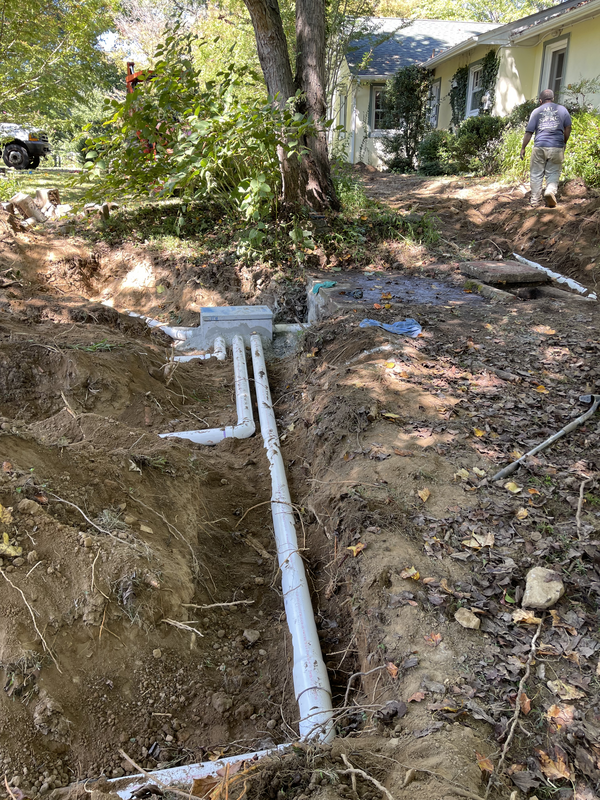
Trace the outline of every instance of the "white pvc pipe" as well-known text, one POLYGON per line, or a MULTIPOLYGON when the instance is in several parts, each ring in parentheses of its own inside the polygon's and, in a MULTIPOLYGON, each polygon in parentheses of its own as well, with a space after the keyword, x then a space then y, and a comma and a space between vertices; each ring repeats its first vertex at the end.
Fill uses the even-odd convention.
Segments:
POLYGON ((535 268, 543 272, 557 282, 566 284, 572 289, 583 295, 585 295, 587 300, 596 301, 597 297, 596 293, 592 292, 588 294, 589 290, 581 284, 556 272, 544 267, 537 263, 524 258, 518 254, 514 253, 514 257, 520 262, 527 265, 535 268))
POLYGON ((221 758, 215 761, 192 764, 166 769, 153 771, 148 774, 150 779, 140 774, 117 778, 109 779, 108 783, 123 784, 128 784, 122 788, 115 788, 116 793, 124 800, 129 800, 136 791, 150 782, 154 782, 167 786, 175 784, 189 785, 196 779, 200 779, 210 776, 216 776, 219 772, 223 775, 227 765, 232 766, 242 761, 255 762, 266 756, 290 747, 286 744, 264 750, 221 758))
POLYGON ((294 658, 293 673, 294 689, 300 712, 300 739, 332 740, 334 734, 330 683, 322 655, 303 563, 299 552, 292 506, 272 403, 261 337, 254 333, 251 337, 251 348, 256 392, 262 436, 270 465, 272 492, 271 508, 280 569, 282 574, 282 590, 288 627, 292 638, 294 658))
POLYGON ((213 344, 213 353, 192 354, 181 356, 175 356, 175 361, 185 363, 197 359, 206 360, 215 357, 220 361, 226 360, 226 345, 225 340, 221 337, 216 337, 213 344))
POLYGON ((233 339, 233 349, 236 401, 238 423, 234 426, 228 426, 221 428, 172 432, 160 434, 161 438, 183 438, 204 445, 215 445, 227 438, 234 438, 241 439, 250 437, 255 431, 255 425, 253 416, 247 368, 245 347, 243 337, 236 335, 233 339))

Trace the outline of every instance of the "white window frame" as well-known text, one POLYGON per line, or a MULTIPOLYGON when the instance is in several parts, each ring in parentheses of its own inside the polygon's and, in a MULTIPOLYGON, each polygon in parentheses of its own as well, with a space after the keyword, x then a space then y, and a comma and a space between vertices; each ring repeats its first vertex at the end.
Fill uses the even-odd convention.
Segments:
MULTIPOLYGON (((553 56, 555 52, 563 50, 565 51, 565 68, 569 43, 569 37, 565 37, 556 41, 546 45, 544 52, 544 60, 542 72, 541 91, 552 87, 549 86, 550 78, 550 74, 553 56)), ((562 80, 563 85, 565 84, 566 68, 562 80)))
POLYGON ((377 135, 382 135, 388 131, 384 128, 379 128, 375 126, 375 117, 376 115, 375 100, 377 92, 385 93, 385 84, 371 84, 371 113, 370 126, 372 134, 377 135))
POLYGON ((347 135, 348 95, 349 94, 345 93, 339 95, 338 125, 344 129, 339 132, 339 138, 345 139, 347 135))
POLYGON ((475 78, 476 74, 480 74, 482 77, 483 71, 483 65, 479 63, 472 66, 469 71, 469 76, 466 103, 466 117, 479 116, 479 103, 475 109, 471 109, 473 95, 475 91, 483 91, 483 87, 480 85, 475 87, 475 78))

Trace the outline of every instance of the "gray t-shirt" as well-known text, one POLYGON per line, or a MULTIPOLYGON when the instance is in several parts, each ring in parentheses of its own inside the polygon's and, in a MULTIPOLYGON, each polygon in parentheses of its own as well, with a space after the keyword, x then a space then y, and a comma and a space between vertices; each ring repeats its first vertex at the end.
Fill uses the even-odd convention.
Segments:
POLYGON ((571 118, 566 108, 553 102, 546 102, 532 112, 526 128, 527 133, 535 133, 535 147, 555 147, 564 148, 564 129, 571 126, 571 118))

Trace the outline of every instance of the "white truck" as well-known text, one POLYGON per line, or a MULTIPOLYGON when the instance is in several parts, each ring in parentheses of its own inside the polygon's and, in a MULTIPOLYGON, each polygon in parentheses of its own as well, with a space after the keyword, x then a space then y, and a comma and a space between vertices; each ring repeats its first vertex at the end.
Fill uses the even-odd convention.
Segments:
POLYGON ((28 128, 12 123, 0 123, 0 151, 5 165, 18 170, 35 169, 39 166, 41 158, 47 156, 51 151, 47 133, 43 131, 28 128))

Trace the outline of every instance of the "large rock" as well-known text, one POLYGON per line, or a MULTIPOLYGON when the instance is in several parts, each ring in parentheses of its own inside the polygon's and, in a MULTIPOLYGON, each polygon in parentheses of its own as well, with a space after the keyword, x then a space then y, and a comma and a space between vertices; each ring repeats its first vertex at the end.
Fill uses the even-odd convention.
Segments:
POLYGON ((565 591, 563 582, 560 577, 555 571, 540 567, 535 567, 529 571, 526 577, 526 586, 524 595, 522 601, 522 608, 545 609, 551 607, 561 598, 565 591))
POLYGON ((476 630, 480 628, 480 619, 473 613, 467 609, 461 607, 456 612, 454 616, 456 621, 463 627, 466 628, 476 630))

